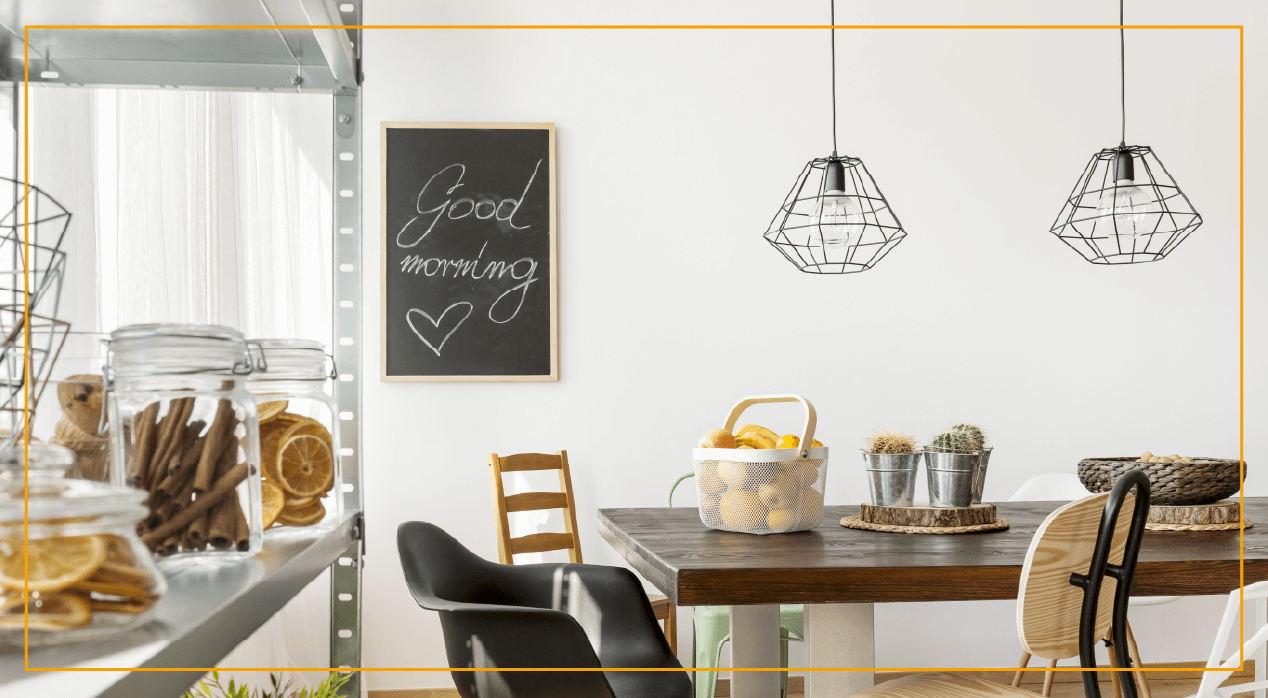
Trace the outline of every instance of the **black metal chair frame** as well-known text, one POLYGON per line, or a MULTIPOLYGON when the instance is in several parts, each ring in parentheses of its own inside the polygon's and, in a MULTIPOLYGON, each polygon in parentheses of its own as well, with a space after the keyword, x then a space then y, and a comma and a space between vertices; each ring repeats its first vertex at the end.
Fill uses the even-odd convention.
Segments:
POLYGON ((1084 590, 1080 621, 1079 647, 1085 694, 1089 698, 1101 698, 1096 671, 1096 619, 1101 587, 1106 576, 1117 580, 1112 615, 1112 646, 1108 649, 1116 654, 1117 665, 1121 670, 1121 683, 1124 698, 1138 698, 1126 637, 1128 602, 1139 551, 1149 511, 1150 487, 1148 478, 1142 473, 1134 470, 1123 475, 1115 482, 1104 509, 1088 575, 1072 574, 1070 583, 1084 590), (1110 564, 1109 558, 1118 518, 1128 492, 1135 489, 1135 504, 1122 562, 1118 565, 1110 564))

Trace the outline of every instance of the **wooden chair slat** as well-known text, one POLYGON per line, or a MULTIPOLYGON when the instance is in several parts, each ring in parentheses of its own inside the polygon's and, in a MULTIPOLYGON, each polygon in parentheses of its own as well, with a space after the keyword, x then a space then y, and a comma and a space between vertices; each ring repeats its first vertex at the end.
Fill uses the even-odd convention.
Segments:
POLYGON ((510 542, 510 550, 511 554, 537 553, 558 550, 570 549, 574 548, 572 536, 566 533, 554 533, 548 532, 527 535, 519 538, 512 538, 510 542))
MULTIPOLYGON (((1056 510, 1037 531, 1023 566, 1018 599, 1018 632, 1024 650, 1044 659, 1064 659, 1078 656, 1079 622, 1084 590, 1069 583, 1071 573, 1088 574, 1108 492, 1075 501, 1056 510)), ((1134 507, 1134 494, 1125 498, 1116 526, 1109 559, 1110 564, 1121 564, 1134 507)), ((1104 637, 1110 625, 1116 581, 1106 577, 1101 586, 1095 637, 1104 637)))
POLYGON ((500 469, 504 472, 523 471, 560 470, 563 466, 563 460, 559 454, 548 454, 526 453, 499 457, 500 469))
POLYGON ((565 509, 568 505, 567 495, 561 492, 557 493, 551 492, 529 492, 505 496, 505 507, 507 512, 533 511, 551 509, 565 509))

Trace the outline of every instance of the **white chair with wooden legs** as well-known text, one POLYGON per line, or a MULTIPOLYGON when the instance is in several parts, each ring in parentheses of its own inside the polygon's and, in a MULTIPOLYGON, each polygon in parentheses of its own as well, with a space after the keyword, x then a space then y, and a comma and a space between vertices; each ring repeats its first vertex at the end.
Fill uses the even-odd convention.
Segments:
POLYGON ((1252 608, 1252 602, 1268 599, 1268 580, 1248 585, 1242 589, 1236 589, 1231 592, 1206 668, 1225 670, 1216 672, 1203 672, 1198 691, 1192 698, 1228 698, 1235 694, 1268 688, 1268 681, 1258 681, 1223 687, 1219 686, 1231 676, 1240 665, 1243 657, 1250 658, 1268 643, 1268 626, 1257 627, 1251 637, 1225 660, 1221 659, 1225 654, 1234 625, 1241 617, 1243 592, 1246 610, 1252 608))
MULTIPOLYGON (((498 539, 499 562, 509 565, 514 564, 514 555, 562 550, 567 550, 570 563, 583 563, 576 521, 575 504, 566 451, 559 451, 554 455, 532 453, 502 456, 495 453, 488 456, 498 539), (509 512, 537 511, 563 509, 565 533, 538 533, 512 538, 510 533, 509 512), (558 470, 560 488, 558 492, 528 492, 506 495, 502 475, 507 472, 538 471, 558 470)), ((676 654, 677 624, 676 607, 664 596, 649 593, 648 597, 657 620, 663 621, 664 634, 672 651, 676 654)))
MULTIPOLYGON (((1033 538, 1022 569, 1018 597, 1018 632, 1027 660, 1032 656, 1048 660, 1052 666, 1060 659, 1078 655, 1083 671, 1086 698, 1101 698, 1097 682, 1095 644, 1109 633, 1113 621, 1122 620, 1114 629, 1116 663, 1125 666, 1135 666, 1127 651, 1126 618, 1130 583, 1148 511, 1148 479, 1135 470, 1121 477, 1110 493, 1097 494, 1063 505, 1046 518, 1033 538), (1120 593, 1117 578, 1127 580, 1120 593)), ((1034 698, 1035 694, 1022 688, 950 673, 920 673, 888 681, 856 694, 856 698, 1034 698)), ((1137 698, 1136 682, 1128 678, 1120 681, 1125 698, 1137 698)))
MULTIPOLYGON (((1088 493, 1075 473, 1048 473, 1029 478, 1007 501, 1071 501, 1086 497, 1088 493)), ((1130 606, 1149 606, 1170 603, 1180 598, 1173 596, 1161 597, 1135 597, 1130 600, 1130 606)), ((1049 659, 1045 671, 1042 696, 1049 698, 1055 673, 1052 669, 1056 666, 1056 660, 1049 659)), ((1143 665, 1129 622, 1126 629, 1129 654, 1136 666, 1143 665)), ((1134 672, 1142 698, 1152 698, 1145 672, 1134 672)), ((1031 658, 1029 654, 1024 652, 1012 685, 1019 686, 1031 658)), ((1116 696, 1121 696, 1117 673, 1113 673, 1112 678, 1116 696)), ((1110 652, 1110 663, 1114 664, 1114 654, 1110 652)))

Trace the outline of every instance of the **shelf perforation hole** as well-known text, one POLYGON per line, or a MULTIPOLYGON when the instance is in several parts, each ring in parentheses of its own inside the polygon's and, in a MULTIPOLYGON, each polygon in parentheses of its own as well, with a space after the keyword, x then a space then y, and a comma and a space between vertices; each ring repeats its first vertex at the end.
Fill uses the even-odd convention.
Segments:
POLYGON ((355 486, 351 483, 344 483, 342 486, 344 492, 349 493, 355 491, 355 486))
POLYGON ((339 417, 341 421, 350 421, 354 419, 353 413, 349 411, 343 411, 339 413, 339 417))
POLYGON ((353 345, 354 341, 352 337, 340 337, 339 343, 344 346, 349 346, 353 345))
POLYGON ((350 382, 354 380, 354 375, 346 373, 339 376, 339 380, 343 382, 350 382))
POLYGON ((353 189, 340 189, 339 192, 339 196, 345 198, 351 198, 354 194, 353 189))
POLYGON ((351 566, 353 562, 352 558, 345 556, 339 557, 337 561, 339 565, 344 567, 351 566))
POLYGON ((340 301, 340 308, 352 308, 354 305, 353 301, 349 300, 340 301))
POLYGON ((348 593, 340 593, 337 597, 339 601, 346 602, 353 600, 352 594, 348 593))
POLYGON ((340 272, 352 272, 354 268, 354 265, 349 263, 340 264, 340 272))
POLYGON ((351 227, 339 227, 339 233, 345 235, 352 235, 355 230, 351 227))
POLYGON ((341 152, 339 155, 339 159, 342 161, 352 161, 354 158, 354 154, 351 152, 341 152))
POLYGON ((342 639, 347 639, 352 637, 352 631, 349 629, 340 629, 338 632, 338 637, 342 639))

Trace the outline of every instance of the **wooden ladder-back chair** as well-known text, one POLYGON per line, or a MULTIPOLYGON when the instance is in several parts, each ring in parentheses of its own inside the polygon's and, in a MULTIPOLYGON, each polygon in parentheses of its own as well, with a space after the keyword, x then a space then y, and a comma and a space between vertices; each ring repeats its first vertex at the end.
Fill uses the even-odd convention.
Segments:
MULTIPOLYGON (((1074 656, 1080 657, 1086 698, 1101 698, 1096 671, 1095 644, 1109 635, 1114 666, 1130 669, 1134 663, 1127 650, 1126 619, 1130 586, 1149 508, 1149 482, 1138 470, 1122 475, 1109 493, 1097 494, 1062 506, 1047 517, 1034 536, 1022 569, 1018 598, 1018 632, 1025 653, 1051 661, 1074 656)), ((1034 698, 1035 694, 1017 687, 1017 681, 1011 686, 949 673, 922 673, 891 680, 855 695, 876 698, 1034 698)), ((1137 684, 1128 673, 1111 672, 1116 688, 1127 698, 1138 698, 1137 684)))
MULTIPOLYGON (((554 455, 531 453, 501 456, 495 453, 488 456, 498 539, 499 560, 502 564, 514 565, 514 555, 520 554, 567 550, 570 563, 583 563, 576 521, 575 503, 566 451, 559 451, 554 455), (512 538, 510 533, 509 512, 563 509, 565 533, 550 532, 538 533, 512 538), (509 495, 505 494, 502 474, 506 472, 538 471, 558 470, 560 488, 559 492, 526 492, 509 495)), ((671 649, 676 653, 677 618, 675 606, 663 595, 648 594, 656 619, 664 622, 664 633, 671 649)))

